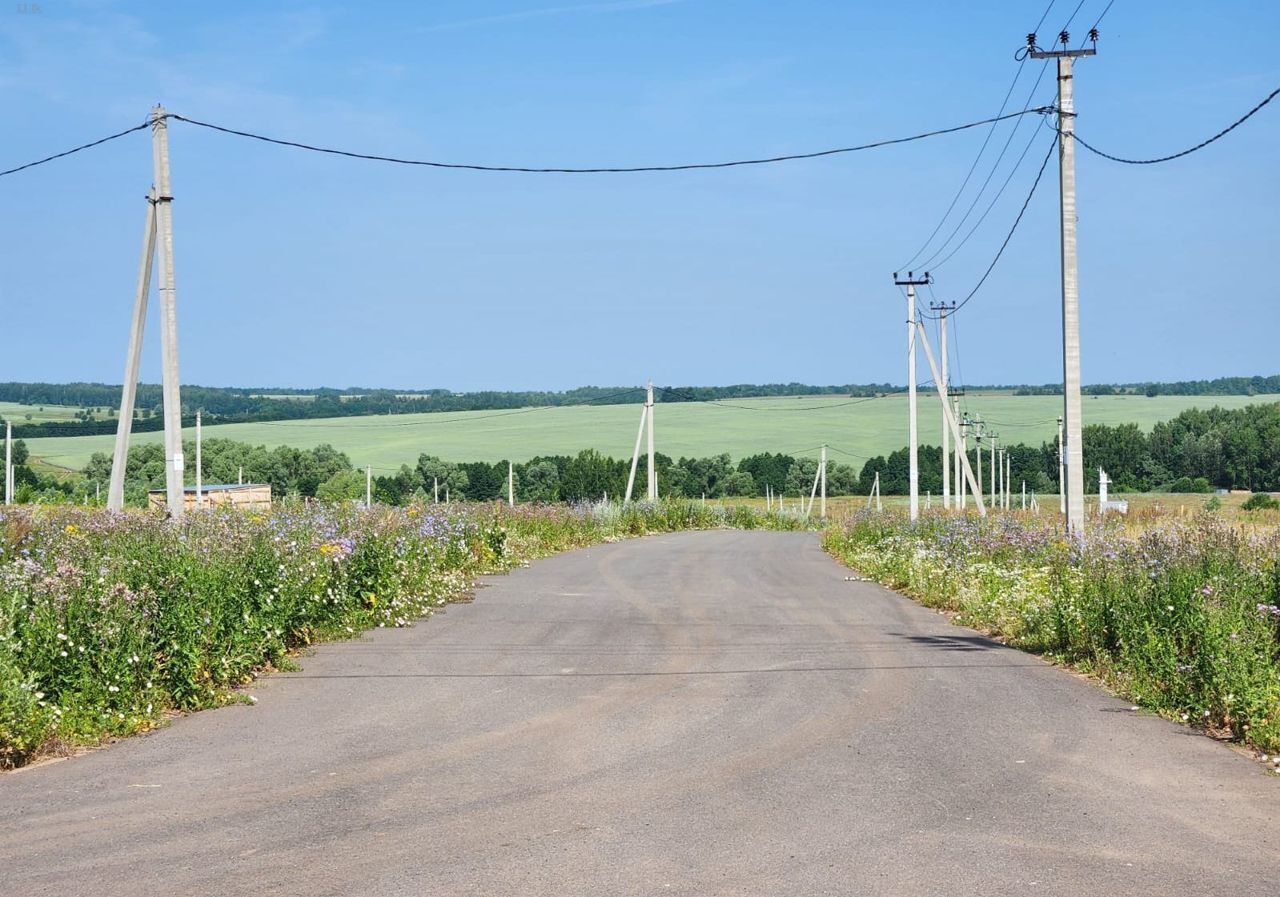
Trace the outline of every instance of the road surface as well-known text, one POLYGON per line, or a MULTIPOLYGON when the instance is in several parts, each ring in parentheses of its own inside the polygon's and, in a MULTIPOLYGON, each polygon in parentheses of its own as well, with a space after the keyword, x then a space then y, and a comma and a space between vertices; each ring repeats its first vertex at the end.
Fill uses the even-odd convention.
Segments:
POLYGON ((0 895, 485 895, 787 895, 1267 895, 1280 894, 1280 781, 1232 750, 1157 718, 1143 716, 1073 675, 987 640, 873 584, 844 581, 848 571, 822 554, 814 534, 722 531, 667 535, 577 551, 486 582, 475 598, 409 630, 380 630, 356 641, 323 646, 294 674, 273 675, 254 688, 259 704, 198 713, 152 735, 0 778, 0 895))

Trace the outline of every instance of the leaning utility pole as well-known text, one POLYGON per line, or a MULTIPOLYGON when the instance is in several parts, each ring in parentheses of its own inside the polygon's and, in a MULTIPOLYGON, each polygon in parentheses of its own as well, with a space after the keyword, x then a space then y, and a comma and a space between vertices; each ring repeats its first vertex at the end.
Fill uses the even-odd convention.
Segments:
POLYGON ((1068 48, 1070 36, 1065 29, 1058 36, 1063 49, 1044 51, 1035 47, 1035 34, 1028 35, 1029 56, 1034 59, 1056 59, 1058 75, 1058 125, 1059 141, 1063 343, 1066 488, 1064 488, 1067 530, 1074 534, 1082 534, 1084 523, 1084 500, 1080 355, 1076 188, 1075 181, 1073 67, 1074 58, 1096 55, 1097 28, 1090 30, 1089 37, 1094 46, 1072 50, 1068 48))
POLYGON ((909 519, 914 522, 919 516, 919 502, 918 487, 919 483, 916 379, 916 349, 917 327, 915 286, 925 285, 931 282, 927 271, 922 279, 915 278, 914 273, 909 271, 906 279, 899 279, 897 272, 893 272, 895 285, 906 287, 908 343, 908 397, 909 431, 908 435, 909 465, 909 519))
POLYGON ((123 487, 126 473, 128 449, 135 406, 141 352, 145 326, 156 240, 156 192, 153 185, 146 198, 147 208, 143 239, 143 246, 136 291, 128 354, 126 361, 116 438, 108 490, 108 509, 122 510, 124 503, 123 487))
POLYGON ((649 404, 647 399, 643 407, 632 459, 624 501, 624 505, 631 502, 641 445, 644 434, 649 411, 649 404))
POLYGON ((647 446, 648 450, 647 465, 648 488, 647 497, 649 501, 657 501, 658 497, 654 449, 654 408, 653 385, 651 379, 647 384, 646 406, 647 428, 647 446))

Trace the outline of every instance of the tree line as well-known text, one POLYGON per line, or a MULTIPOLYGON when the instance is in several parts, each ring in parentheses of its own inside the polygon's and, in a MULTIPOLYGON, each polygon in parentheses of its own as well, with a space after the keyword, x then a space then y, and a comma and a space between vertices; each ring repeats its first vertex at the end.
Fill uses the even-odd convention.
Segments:
MULTIPOLYGON (((472 411, 589 404, 629 404, 639 401, 641 387, 584 387, 563 391, 482 391, 459 393, 446 389, 412 390, 364 389, 223 388, 188 385, 182 387, 184 427, 194 422, 194 412, 201 409, 206 424, 395 414, 472 411)), ((0 400, 33 406, 52 405, 94 409, 95 413, 80 412, 76 420, 39 422, 13 419, 15 435, 20 438, 106 434, 116 432, 121 386, 82 382, 65 384, 1 382, 0 400)), ((659 388, 655 401, 672 403, 715 401, 760 397, 831 395, 866 397, 904 392, 906 387, 885 383, 818 386, 798 383, 659 388)), ((1237 395, 1280 394, 1280 375, 1165 383, 1101 384, 1085 387, 1084 393, 1098 395, 1138 394, 1155 395, 1237 395)), ((163 428, 161 387, 156 384, 139 384, 133 428, 136 432, 157 431, 163 428)), ((969 387, 973 390, 1012 390, 1019 395, 1061 395, 1060 383, 1041 386, 969 387)))
MULTIPOLYGON (((1106 469, 1115 491, 1209 491, 1216 487, 1280 492, 1280 407, 1279 403, 1230 408, 1190 409, 1144 433, 1136 424, 1088 425, 1082 431, 1087 490, 1097 491, 1097 468, 1106 469)), ((364 498, 365 473, 329 444, 309 449, 258 446, 212 437, 202 444, 204 483, 269 482, 275 495, 340 499, 364 498)), ((809 495, 817 469, 818 459, 778 453, 757 453, 734 462, 728 453, 702 458, 654 455, 660 495, 718 498, 809 495)), ((452 500, 486 501, 506 497, 508 462, 454 461, 423 453, 415 462, 372 478, 376 500, 395 505, 447 495, 452 500)), ((611 458, 591 449, 572 455, 543 456, 513 463, 516 497, 521 501, 575 501, 624 496, 631 460, 611 458)), ((72 476, 40 476, 30 468, 26 444, 18 439, 13 447, 18 501, 84 500, 104 495, 110 474, 110 456, 97 452, 83 470, 72 476)), ((878 474, 883 494, 906 494, 909 480, 909 452, 906 447, 867 460, 859 467, 830 459, 827 474, 829 496, 868 494, 878 474)), ((1028 490, 1044 495, 1058 491, 1058 461, 1056 444, 1002 444, 1008 453, 1015 492, 1025 480, 1028 490)), ((126 501, 134 506, 145 503, 147 490, 164 488, 163 448, 158 444, 131 446, 126 469, 126 501)), ((940 495, 942 454, 938 446, 919 446, 919 490, 940 495)), ((187 482, 194 482, 194 443, 184 443, 187 482)), ((647 458, 640 457, 634 495, 644 495, 647 458)), ((990 491, 990 454, 983 448, 984 491, 990 491)), ((977 466, 977 451, 969 450, 970 464, 977 466)))

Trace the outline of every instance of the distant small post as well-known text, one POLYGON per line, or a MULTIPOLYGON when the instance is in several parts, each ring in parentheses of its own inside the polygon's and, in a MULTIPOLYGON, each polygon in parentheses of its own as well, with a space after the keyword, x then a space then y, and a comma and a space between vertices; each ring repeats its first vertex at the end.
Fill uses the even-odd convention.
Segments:
POLYGON ((197 409, 196 416, 196 452, 195 467, 196 501, 197 506, 201 506, 203 502, 202 479, 202 434, 201 411, 197 409))
POLYGON ((4 470, 5 478, 4 485, 5 489, 4 496, 6 505, 11 505, 13 497, 13 485, 12 444, 12 425, 11 421, 6 421, 5 452, 5 463, 4 470))
POLYGON ((508 499, 509 507, 514 507, 514 481, 513 462, 508 461, 508 499))
POLYGON ((827 515, 827 447, 824 443, 822 447, 820 464, 821 486, 821 494, 820 515, 822 519, 826 519, 827 515))
POLYGON ((366 509, 371 509, 371 466, 366 465, 366 509))

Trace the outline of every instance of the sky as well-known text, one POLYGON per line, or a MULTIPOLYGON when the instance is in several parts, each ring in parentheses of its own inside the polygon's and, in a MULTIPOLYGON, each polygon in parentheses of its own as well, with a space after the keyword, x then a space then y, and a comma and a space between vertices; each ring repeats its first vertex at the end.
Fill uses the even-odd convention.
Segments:
MULTIPOLYGON (((599 175, 483 173, 390 165, 303 152, 170 122, 180 366, 184 382, 232 386, 560 389, 582 385, 906 382, 905 304, 892 273, 919 265, 954 231, 921 302, 962 300, 982 276, 1011 227, 1052 140, 1051 120, 1032 115, 987 128, 822 159, 708 171, 599 175), (980 217, 1011 170, 1009 185, 969 240, 938 266, 980 217), (947 219, 943 218, 986 138, 990 142, 947 219)), ((1046 0, 965 4, 694 0, 184 3, 45 0, 0 9, 0 170, 140 124, 152 106, 228 127, 367 153, 504 166, 616 166, 697 162, 806 152, 908 135, 995 116, 1013 81, 1010 109, 1052 101, 1055 77, 1013 57, 1045 9, 1046 0)), ((1278 254, 1280 99, 1212 147, 1166 165, 1128 166, 1077 153, 1083 382, 1126 382, 1274 373, 1279 290, 1265 265, 1278 254)), ((121 382, 152 163, 149 133, 145 131, 0 180, 0 380, 121 382)), ((1074 79, 1080 137, 1115 155, 1143 157, 1180 151, 1224 127, 1280 85, 1280 3, 1115 0, 1102 22, 1097 56, 1078 65, 1074 79)), ((955 321, 956 381, 973 384, 1061 382, 1061 321, 1057 158, 1052 159, 1000 263, 955 321)), ((142 379, 158 381, 160 352, 153 297, 142 379)), ((1055 2, 1038 33, 1046 45, 1077 8, 1077 0, 1055 2)), ((1083 0, 1070 29, 1077 44, 1107 1, 1083 0)))

